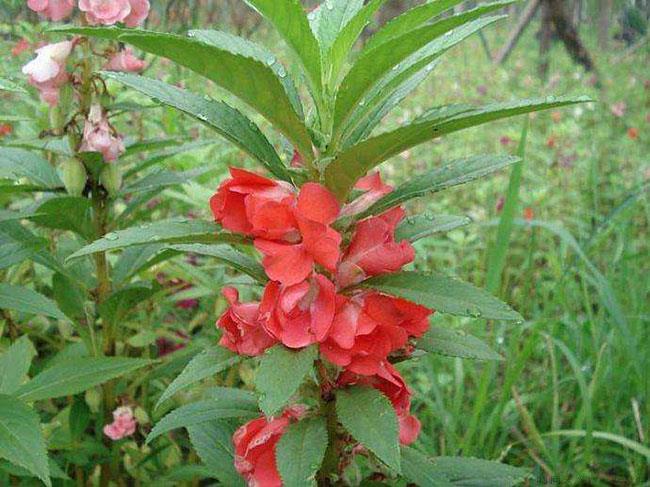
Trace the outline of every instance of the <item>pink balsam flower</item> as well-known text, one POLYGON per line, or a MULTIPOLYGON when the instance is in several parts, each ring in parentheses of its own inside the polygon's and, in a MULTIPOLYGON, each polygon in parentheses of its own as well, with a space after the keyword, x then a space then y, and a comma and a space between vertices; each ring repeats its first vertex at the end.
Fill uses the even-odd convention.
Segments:
POLYGON ((45 18, 54 21, 59 21, 65 19, 72 13, 74 6, 74 0, 28 0, 27 4, 30 9, 36 12, 45 18))
POLYGON ((148 0, 79 0, 79 9, 86 13, 86 18, 89 23, 93 25, 113 25, 119 22, 122 22, 129 27, 135 27, 144 21, 149 12, 150 5, 148 0))
POLYGON ((99 152, 103 155, 105 162, 111 162, 117 159, 125 150, 121 136, 114 134, 108 122, 108 120, 100 105, 95 104, 91 106, 88 117, 85 123, 82 143, 80 148, 80 152, 99 152))
POLYGON ((65 64, 73 48, 73 43, 70 41, 64 41, 59 43, 45 45, 35 51, 37 55, 35 59, 32 60, 22 67, 22 72, 28 76, 28 82, 33 86, 38 89, 42 100, 53 107, 58 104, 60 88, 68 82, 69 77, 65 69, 65 64))
POLYGON ((134 417, 132 408, 128 407, 118 407, 113 413, 113 422, 104 426, 103 433, 112 440, 116 441, 132 435, 135 433, 137 422, 134 417))
POLYGON ((109 71, 128 72, 139 72, 143 70, 145 66, 145 62, 134 55, 132 49, 127 47, 111 56, 108 61, 104 66, 104 69, 109 71))

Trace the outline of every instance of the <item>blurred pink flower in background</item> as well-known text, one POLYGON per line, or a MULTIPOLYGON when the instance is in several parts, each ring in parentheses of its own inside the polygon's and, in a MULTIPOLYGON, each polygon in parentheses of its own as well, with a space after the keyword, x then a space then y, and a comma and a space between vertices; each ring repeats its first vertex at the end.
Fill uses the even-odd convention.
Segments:
POLYGON ((127 47, 111 56, 108 61, 104 66, 104 69, 111 71, 128 72, 139 72, 143 70, 145 66, 145 62, 134 55, 132 49, 127 47))
POLYGON ((508 136, 502 136, 500 139, 500 144, 503 146, 507 146, 511 145, 514 141, 508 136))
POLYGON ((112 440, 115 441, 122 439, 135 433, 137 422, 133 415, 133 410, 129 407, 118 407, 113 413, 113 422, 104 426, 103 433, 112 440))
POLYGON ((124 22, 126 18, 131 12, 131 6, 129 0, 79 0, 79 9, 86 13, 86 18, 89 23, 94 25, 98 24, 107 25, 112 25, 118 22, 124 22))
POLYGON ((11 51, 12 56, 16 57, 20 55, 20 54, 28 49, 29 49, 30 45, 29 41, 25 38, 21 38, 14 46, 11 51))
POLYGON ((71 15, 74 6, 74 0, 28 0, 27 3, 28 7, 42 16, 53 21, 60 21, 71 15))
POLYGON ((150 4, 149 0, 129 0, 131 8, 130 14, 125 18, 124 23, 129 27, 135 27, 143 23, 147 17, 149 13, 150 8, 150 4))
POLYGON ((621 118, 625 115, 627 106, 625 102, 624 101, 621 101, 614 103, 610 108, 612 114, 616 117, 621 118))
POLYGON ((110 162, 116 160, 125 150, 121 136, 114 134, 100 105, 94 104, 91 108, 84 127, 82 145, 81 143, 80 152, 101 152, 106 162, 110 162))
POLYGON ((57 105, 59 100, 59 92, 61 87, 68 82, 69 78, 65 68, 65 63, 73 48, 73 43, 70 41, 64 41, 59 43, 49 44, 36 49, 36 58, 32 60, 22 67, 22 72, 28 76, 28 82, 39 90, 41 99, 53 107, 57 105))
POLYGON ((89 23, 93 25, 113 25, 119 22, 123 22, 128 27, 135 27, 142 23, 148 15, 150 7, 149 0, 79 0, 79 9, 86 13, 86 18, 89 23))

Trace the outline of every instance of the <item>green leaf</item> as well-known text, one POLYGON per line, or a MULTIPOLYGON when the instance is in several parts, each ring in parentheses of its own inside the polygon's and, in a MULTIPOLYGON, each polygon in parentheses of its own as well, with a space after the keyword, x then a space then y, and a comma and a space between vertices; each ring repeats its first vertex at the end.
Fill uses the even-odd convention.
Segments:
POLYGON ((21 211, 4 210, 0 209, 0 222, 11 221, 26 219, 30 218, 36 215, 38 213, 34 210, 19 210, 21 211))
POLYGON ((29 371, 33 358, 38 354, 27 336, 22 336, 0 355, 0 394, 11 394, 15 392, 24 381, 29 371))
POLYGON ((87 296, 84 288, 75 280, 60 273, 55 273, 52 278, 52 288, 53 296, 60 308, 67 316, 73 320, 77 320, 85 318, 85 303, 87 296))
POLYGON ((214 375, 226 369, 239 362, 242 359, 228 350, 220 346, 214 346, 195 356, 184 369, 165 390, 159 399, 155 407, 158 408, 160 405, 179 391, 204 379, 214 375))
POLYGON ((122 252, 113 269, 112 277, 116 283, 121 283, 125 282, 133 276, 163 260, 177 255, 177 251, 166 250, 164 244, 152 244, 150 245, 141 245, 129 247, 122 252))
MULTIPOLYGON (((62 136, 60 137, 53 137, 29 139, 10 139, 4 143, 6 146, 11 147, 24 149, 45 151, 64 156, 71 157, 75 155, 70 146, 68 136, 62 136)), ((60 183, 59 187, 63 187, 63 183, 60 183)))
POLYGON ((167 243, 176 244, 202 242, 235 242, 240 241, 239 237, 224 233, 218 234, 219 227, 213 223, 175 218, 151 223, 146 223, 136 227, 131 227, 120 231, 112 232, 84 247, 67 258, 71 260, 98 252, 127 248, 136 245, 142 245, 156 243, 167 243))
POLYGON ((485 5, 439 21, 433 24, 406 31, 400 35, 374 47, 364 49, 359 57, 342 82, 336 99, 334 119, 334 126, 338 132, 343 127, 352 111, 373 86, 392 69, 409 56, 444 34, 484 14, 502 7, 504 2, 485 5))
POLYGON ((381 83, 381 89, 369 95, 370 102, 358 107, 352 114, 343 144, 346 147, 368 137, 373 130, 390 111, 398 105, 426 79, 438 63, 434 61, 421 68, 419 64, 413 69, 405 70, 389 80, 385 85, 381 83))
POLYGON ((312 152, 311 141, 307 130, 292 104, 280 80, 268 65, 256 59, 199 41, 171 34, 141 32, 120 36, 120 40, 152 54, 163 56, 206 77, 238 97, 259 112, 293 143, 305 157, 311 157, 312 152))
POLYGON ((384 293, 411 301, 442 313, 488 319, 519 321, 523 321, 522 317, 507 305, 485 291, 465 282, 437 273, 424 274, 406 271, 398 273, 374 277, 361 283, 360 287, 374 289, 384 293))
POLYGON ((39 293, 30 289, 23 287, 0 283, 0 309, 9 309, 30 314, 42 315, 63 320, 67 320, 67 318, 56 305, 53 301, 39 293))
POLYGON ((66 270, 59 261, 46 250, 48 243, 46 239, 37 236, 17 221, 10 220, 4 222, 0 227, 0 269, 8 267, 23 260, 28 258, 55 271, 66 274, 66 270))
POLYGON ((477 487, 491 487, 495 486, 506 487, 514 486, 520 484, 531 477, 530 472, 526 469, 514 467, 498 462, 466 457, 434 457, 429 459, 432 464, 432 470, 441 474, 448 478, 453 485, 477 487))
POLYGON ((330 0, 327 4, 323 3, 312 10, 307 16, 312 30, 317 37, 322 51, 327 53, 337 38, 339 34, 344 28, 364 6, 364 0, 330 0))
POLYGON ((504 359, 499 354, 490 348, 487 344, 473 336, 467 334, 461 330, 436 327, 430 327, 428 332, 421 338, 417 342, 417 347, 422 350, 448 356, 480 360, 494 360, 499 361, 504 359))
POLYGON ((295 487, 316 486, 315 478, 325 455, 328 444, 327 424, 324 417, 315 417, 302 420, 289 426, 283 434, 276 446, 276 455, 277 467, 285 487, 295 487))
POLYGON ((249 392, 243 390, 227 388, 215 388, 211 398, 182 406, 163 417, 154 427, 146 439, 147 444, 159 436, 177 428, 199 425, 219 419, 236 418, 250 418, 260 415, 255 396, 249 392))
POLYGON ((12 396, 0 395, 0 457, 6 459, 12 463, 26 469, 44 482, 47 486, 51 485, 46 446, 42 433, 39 417, 34 411, 21 401, 12 396))
POLYGON ((92 206, 90 200, 86 198, 69 196, 62 196, 60 197, 50 198, 38 207, 36 215, 30 219, 38 224, 47 228, 69 230, 74 232, 89 240, 93 233, 92 227, 91 212, 92 206))
POLYGON ((115 378, 134 371, 150 364, 150 360, 119 357, 83 357, 61 361, 46 369, 16 391, 16 395, 25 401, 29 402, 72 395, 85 391, 90 388, 115 378))
POLYGON ((437 233, 447 232, 469 224, 473 221, 468 216, 436 215, 425 213, 420 215, 410 216, 404 219, 397 228, 395 234, 395 241, 407 240, 413 242, 431 235, 437 233))
POLYGON ((150 298, 160 290, 160 286, 156 281, 150 282, 137 282, 117 290, 110 294, 107 299, 100 304, 98 308, 99 313, 103 320, 115 324, 121 323, 131 311, 132 313, 136 306, 150 298))
POLYGON ((261 358, 260 365, 255 376, 255 386, 260 395, 259 402, 261 410, 268 416, 272 416, 285 406, 303 383, 306 377, 313 369, 313 363, 317 356, 317 348, 313 346, 297 351, 290 350, 280 344, 268 350, 261 358))
POLYGON ((282 84, 296 113, 302 120, 304 116, 301 99, 296 87, 291 77, 287 75, 287 71, 281 63, 277 61, 275 55, 264 47, 244 38, 216 30, 190 30, 188 35, 199 41, 209 44, 221 49, 225 49, 237 54, 255 59, 268 66, 275 74, 282 84))
POLYGON ((212 257, 226 264, 235 269, 248 275, 264 285, 269 280, 262 266, 252 258, 245 254, 227 245, 186 244, 188 245, 172 245, 168 247, 169 249, 186 253, 193 253, 212 257))
POLYGON ((331 89, 338 83, 342 68, 349 57, 352 48, 363 30, 370 21, 375 13, 386 0, 371 0, 353 16, 337 36, 329 52, 326 57, 329 61, 330 67, 329 82, 331 89))
POLYGON ((482 108, 475 108, 463 106, 452 106, 432 110, 409 124, 369 139, 343 151, 326 169, 325 176, 328 187, 334 191, 340 199, 344 198, 358 179, 380 163, 410 148, 432 139, 467 128, 500 119, 542 110, 591 101, 588 97, 548 97, 546 98, 488 105, 482 108))
POLYGON ((243 479, 237 472, 234 467, 234 448, 232 443, 232 439, 235 429, 224 421, 208 421, 200 424, 187 427, 188 434, 193 447, 203 462, 210 470, 224 485, 236 487, 244 487, 245 484, 243 479))
POLYGON ((481 178, 508 166, 520 161, 520 158, 506 155, 479 155, 452 161, 438 168, 433 169, 412 179, 399 186, 393 191, 380 199, 357 218, 361 219, 373 215, 380 214, 409 200, 442 191, 454 186, 463 184, 481 178))
POLYGON ((215 167, 200 167, 191 170, 179 172, 169 171, 162 169, 155 170, 143 176, 135 182, 124 187, 120 191, 120 195, 123 195, 161 190, 166 187, 185 184, 194 179, 216 169, 215 167))
POLYGON ((23 177, 28 179, 33 183, 45 188, 58 188, 64 186, 55 170, 48 161, 33 152, 24 149, 8 147, 0 147, 0 178, 18 179, 23 177))
POLYGON ((397 416, 390 402, 385 395, 373 388, 356 386, 351 388, 338 391, 336 397, 336 412, 341 423, 352 436, 396 472, 401 473, 399 443, 399 432, 397 416))
POLYGON ((446 487, 454 485, 450 482, 448 477, 438 469, 431 459, 427 457, 422 453, 410 447, 402 446, 401 451, 402 471, 405 478, 409 481, 421 487, 427 487, 431 486, 442 487, 446 487))
POLYGON ((84 27, 80 27, 72 25, 57 25, 47 29, 48 32, 64 34, 76 34, 84 36, 100 38, 108 40, 116 40, 121 35, 133 32, 131 29, 114 26, 104 27, 94 27, 88 26, 84 27))
POLYGON ((5 91, 19 93, 23 94, 28 92, 23 88, 14 82, 4 77, 0 77, 0 91, 5 91))
POLYGON ((488 247, 486 289, 492 293, 498 293, 505 264, 515 217, 518 212, 519 202, 519 193, 523 172, 523 164, 525 157, 525 150, 528 131, 529 118, 526 117, 519 142, 518 154, 521 160, 512 168, 508 188, 500 218, 495 241, 488 247))
POLYGON ((301 62, 314 95, 318 96, 321 91, 321 59, 319 45, 310 27, 304 8, 299 0, 244 0, 248 4, 271 22, 301 62))
POLYGON ((201 121, 265 166, 271 173, 284 180, 288 180, 288 172, 273 147, 257 126, 249 119, 237 110, 224 103, 200 96, 160 81, 126 73, 106 72, 102 76, 117 81, 150 97, 164 104, 177 109, 201 121))
POLYGON ((444 12, 452 8, 464 0, 437 0, 420 5, 410 9, 387 22, 384 26, 372 35, 364 47, 367 49, 373 49, 386 42, 413 30, 444 12))

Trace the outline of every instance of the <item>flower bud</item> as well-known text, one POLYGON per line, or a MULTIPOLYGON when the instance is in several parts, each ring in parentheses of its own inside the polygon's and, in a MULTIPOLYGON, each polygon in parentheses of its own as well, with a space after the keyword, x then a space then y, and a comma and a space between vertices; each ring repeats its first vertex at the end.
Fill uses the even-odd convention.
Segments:
POLYGON ((78 160, 74 158, 70 158, 63 162, 61 169, 61 176, 68 194, 75 196, 81 196, 86 184, 87 176, 84 165, 78 160))
POLYGON ((115 164, 106 164, 102 171, 100 175, 100 182, 106 190, 110 196, 115 196, 121 188, 122 182, 122 174, 119 167, 115 164))

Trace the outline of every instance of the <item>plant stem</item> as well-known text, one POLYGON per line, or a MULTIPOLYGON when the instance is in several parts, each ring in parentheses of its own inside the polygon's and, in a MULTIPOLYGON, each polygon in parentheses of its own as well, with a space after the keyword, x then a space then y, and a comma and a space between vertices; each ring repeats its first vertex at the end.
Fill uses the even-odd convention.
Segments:
MULTIPOLYGON (((107 195, 97 182, 93 182, 92 198, 93 208, 93 220, 96 237, 100 238, 106 233, 108 216, 107 195)), ((99 252, 94 254, 97 282, 98 283, 95 294, 97 310, 108 297, 111 291, 111 285, 107 260, 105 252, 99 252)), ((112 412, 115 407, 115 400, 112 381, 103 384, 103 420, 105 424, 111 421, 112 412)), ((113 323, 109 320, 102 320, 103 328, 103 353, 106 357, 115 355, 115 340, 113 323)), ((100 486, 105 487, 109 485, 114 472, 117 468, 111 454, 111 461, 103 464, 101 470, 100 486)), ((108 438, 104 438, 104 442, 108 449, 112 449, 112 444, 108 438)))
POLYGON ((326 418, 328 435, 330 440, 325 455, 321 468, 318 475, 318 487, 324 487, 333 485, 332 480, 332 475, 338 475, 341 456, 341 442, 338 436, 338 426, 335 408, 335 402, 332 400, 323 404, 322 411, 326 418))

